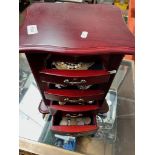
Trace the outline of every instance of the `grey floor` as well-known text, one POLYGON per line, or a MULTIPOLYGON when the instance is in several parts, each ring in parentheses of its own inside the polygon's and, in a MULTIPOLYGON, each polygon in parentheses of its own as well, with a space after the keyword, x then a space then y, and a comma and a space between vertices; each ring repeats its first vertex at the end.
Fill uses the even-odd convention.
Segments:
POLYGON ((117 128, 117 140, 115 145, 114 146, 114 154, 117 155, 134 155, 135 153, 135 102, 134 97, 135 99, 134 82, 134 64, 129 62, 129 66, 130 64, 131 66, 128 71, 127 74, 121 84, 118 89, 118 109, 117 128))

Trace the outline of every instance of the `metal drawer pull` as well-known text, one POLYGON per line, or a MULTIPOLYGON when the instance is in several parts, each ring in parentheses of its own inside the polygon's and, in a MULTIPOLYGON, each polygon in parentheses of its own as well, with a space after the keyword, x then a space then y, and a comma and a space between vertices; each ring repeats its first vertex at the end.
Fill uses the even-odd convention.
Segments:
POLYGON ((84 100, 80 98, 81 99, 73 100, 68 99, 70 98, 66 98, 65 97, 64 102, 69 102, 73 103, 80 102, 84 102, 84 100))
POLYGON ((76 81, 69 81, 69 79, 65 79, 64 82, 66 84, 75 85, 82 84, 86 83, 86 80, 76 81))
POLYGON ((107 71, 111 74, 115 74, 116 72, 116 70, 111 70, 113 71, 107 71))
POLYGON ((81 114, 66 114, 66 117, 74 117, 72 118, 77 117, 81 117, 83 115, 81 114))

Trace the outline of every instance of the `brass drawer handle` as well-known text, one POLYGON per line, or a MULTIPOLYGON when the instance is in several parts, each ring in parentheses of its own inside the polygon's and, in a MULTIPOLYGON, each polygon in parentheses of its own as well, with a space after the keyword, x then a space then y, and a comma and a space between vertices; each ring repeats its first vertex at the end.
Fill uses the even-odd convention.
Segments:
POLYGON ((69 102, 73 103, 80 102, 84 102, 84 100, 80 98, 81 99, 74 100, 68 99, 70 98, 66 98, 65 97, 64 102, 69 102))
POLYGON ((76 81, 69 81, 69 79, 65 79, 64 82, 66 84, 75 85, 82 84, 86 83, 86 80, 76 81))

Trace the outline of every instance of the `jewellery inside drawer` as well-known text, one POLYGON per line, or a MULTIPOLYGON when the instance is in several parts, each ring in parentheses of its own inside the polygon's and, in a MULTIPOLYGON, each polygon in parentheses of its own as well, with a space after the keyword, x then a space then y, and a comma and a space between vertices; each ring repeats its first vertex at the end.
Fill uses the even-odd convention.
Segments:
POLYGON ((85 134, 90 134, 94 133, 98 129, 96 121, 96 114, 92 112, 74 113, 70 113, 59 111, 53 117, 52 121, 52 125, 51 130, 54 132, 61 134, 76 134, 76 136, 85 134))
POLYGON ((106 60, 110 57, 107 55, 106 55, 103 57, 94 55, 90 56, 72 56, 52 55, 48 55, 46 59, 45 60, 44 65, 45 63, 45 68, 50 69, 67 70, 95 70, 106 69, 108 66, 108 61, 106 60))

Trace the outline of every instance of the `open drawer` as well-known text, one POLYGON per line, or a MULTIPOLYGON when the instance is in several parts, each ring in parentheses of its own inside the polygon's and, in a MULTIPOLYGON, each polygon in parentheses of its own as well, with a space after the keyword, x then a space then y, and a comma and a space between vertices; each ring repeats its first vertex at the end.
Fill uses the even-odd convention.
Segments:
POLYGON ((97 126, 96 119, 96 114, 92 112, 83 112, 79 113, 78 111, 77 113, 69 112, 71 113, 59 111, 53 116, 52 123, 51 131, 52 131, 56 133, 63 134, 72 135, 79 136, 85 134, 92 134, 96 132, 98 128, 97 126))
POLYGON ((47 82, 55 84, 70 85, 89 85, 101 83, 107 83, 110 77, 110 72, 109 72, 105 70, 66 70, 48 69, 44 69, 40 71, 40 78, 42 82, 47 82))
POLYGON ((102 100, 104 96, 104 94, 103 90, 65 90, 59 89, 61 90, 57 89, 59 90, 53 89, 48 89, 44 91, 45 98, 52 101, 54 101, 69 102, 74 103, 85 102, 97 100, 102 100))

